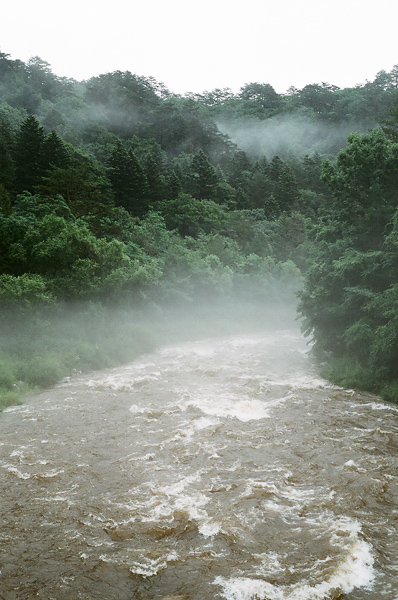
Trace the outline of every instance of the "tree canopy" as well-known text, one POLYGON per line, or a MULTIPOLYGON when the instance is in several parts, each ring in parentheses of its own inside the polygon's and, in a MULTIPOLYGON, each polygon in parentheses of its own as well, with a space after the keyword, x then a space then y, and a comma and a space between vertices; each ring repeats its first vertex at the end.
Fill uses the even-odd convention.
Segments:
POLYGON ((154 79, 116 70, 81 82, 55 76, 47 62, 35 56, 25 64, 0 53, 0 308, 24 313, 75 302, 105 306, 136 306, 175 303, 190 305, 206 297, 224 302, 234 296, 251 301, 292 301, 301 286, 299 308, 306 332, 314 338, 316 349, 328 358, 331 379, 351 382, 347 372, 355 373, 355 384, 375 390, 388 389, 389 397, 398 399, 397 347, 398 145, 397 135, 398 105, 397 66, 359 87, 343 89, 322 81, 279 95, 269 83, 249 82, 237 93, 222 88, 183 96, 174 94, 154 79))

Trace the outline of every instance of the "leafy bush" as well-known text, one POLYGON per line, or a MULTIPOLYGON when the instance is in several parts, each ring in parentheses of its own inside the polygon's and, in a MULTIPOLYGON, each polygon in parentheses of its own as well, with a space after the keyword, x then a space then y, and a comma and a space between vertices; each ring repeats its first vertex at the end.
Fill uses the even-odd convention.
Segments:
POLYGON ((33 307, 39 305, 47 305, 53 303, 54 298, 48 288, 48 282, 42 275, 25 273, 18 276, 4 274, 0 276, 0 307, 4 310, 8 309, 21 310, 33 307))
POLYGON ((19 364, 17 373, 18 379, 30 386, 44 388, 56 384, 61 378, 67 374, 67 371, 62 363, 62 359, 60 355, 55 355, 44 352, 23 361, 19 364))
POLYGON ((14 386, 16 374, 15 373, 15 367, 11 360, 5 361, 7 360, 0 360, 0 389, 11 390, 14 386))

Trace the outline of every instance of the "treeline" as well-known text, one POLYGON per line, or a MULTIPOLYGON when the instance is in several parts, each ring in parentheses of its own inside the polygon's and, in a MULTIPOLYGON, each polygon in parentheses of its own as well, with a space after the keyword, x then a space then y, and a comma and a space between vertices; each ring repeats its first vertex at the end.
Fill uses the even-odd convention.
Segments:
MULTIPOLYGON (((327 272, 331 276, 342 242, 353 228, 352 222, 343 230, 337 174, 341 168, 332 165, 336 142, 322 155, 316 152, 281 156, 242 151, 216 124, 247 119, 252 123, 267 123, 281 115, 303 115, 314 122, 351 123, 353 129, 373 127, 382 121, 389 138, 370 137, 369 148, 393 145, 398 89, 398 66, 390 73, 379 73, 374 82, 345 91, 326 84, 314 85, 279 96, 269 84, 247 84, 237 95, 222 89, 200 95, 176 96, 155 80, 123 72, 110 73, 82 82, 56 77, 46 62, 36 57, 24 64, 0 53, 0 305, 1 309, 0 390, 4 398, 13 398, 14 387, 50 383, 74 369, 100 367, 128 357, 147 343, 131 344, 128 338, 148 339, 148 332, 138 335, 136 326, 127 325, 129 311, 151 307, 152 317, 168 307, 203 306, 206 300, 225 308, 234 299, 251 303, 292 300, 307 272, 301 307, 308 331, 315 334, 317 346, 342 355, 353 346, 342 347, 345 329, 340 332, 339 344, 316 317, 321 309, 312 300, 317 268, 324 263, 322 248, 337 244, 327 272), (322 241, 322 232, 338 222, 339 234, 322 241), (123 327, 114 320, 116 312, 123 317, 123 327)), ((368 234, 379 240, 376 252, 384 252, 384 226, 393 222, 393 200, 379 204, 379 191, 370 183, 374 200, 368 234), (379 221, 385 225, 369 234, 379 221)), ((341 330, 340 308, 345 306, 340 295, 327 326, 333 331, 336 318, 341 330)), ((353 187, 362 199, 364 185, 347 175, 347 190, 353 187)), ((318 298, 324 300, 327 313, 335 296, 322 291, 318 298)), ((350 141, 361 145, 366 137, 357 136, 350 141)), ((383 193, 394 183, 386 180, 383 193)), ((344 149, 338 159, 345 166, 344 149)), ((386 158, 380 153, 378 170, 386 158)))
POLYGON ((329 83, 312 83, 301 89, 290 88, 286 94, 278 94, 269 83, 247 83, 237 94, 228 89, 217 89, 199 94, 175 95, 161 83, 150 77, 143 77, 120 71, 109 73, 81 82, 55 76, 48 63, 38 57, 31 58, 26 64, 18 60, 11 60, 7 54, 0 53, 1 107, 14 126, 19 126, 29 113, 35 115, 47 130, 55 129, 63 139, 78 147, 90 148, 94 152, 113 140, 109 134, 127 138, 135 136, 155 139, 168 154, 177 154, 183 151, 196 152, 202 148, 212 160, 223 150, 225 137, 219 133, 215 124, 219 120, 240 120, 263 121, 287 114, 303 115, 315 121, 323 121, 337 125, 345 121, 370 129, 381 123, 396 105, 398 90, 398 64, 390 72, 380 71, 374 80, 354 87, 341 89, 329 83))
MULTIPOLYGON (((35 116, 29 115, 14 136, 4 121, 0 142, 2 160, 0 167, 0 280, 2 284, 1 299, 10 305, 31 298, 66 300, 84 299, 119 302, 135 295, 161 297, 172 284, 179 296, 184 291, 191 296, 201 290, 219 289, 222 280, 226 290, 247 293, 249 276, 259 279, 279 277, 285 268, 289 275, 298 274, 303 259, 299 251, 305 236, 305 215, 316 211, 322 196, 318 176, 321 166, 321 157, 305 157, 292 167, 276 156, 271 160, 252 161, 242 152, 235 150, 224 161, 224 170, 212 164, 203 150, 169 160, 155 141, 137 138, 126 141, 115 139, 102 163, 62 140, 54 130, 47 134, 35 116)), ((276 291, 272 285, 269 290, 270 295, 276 291)))

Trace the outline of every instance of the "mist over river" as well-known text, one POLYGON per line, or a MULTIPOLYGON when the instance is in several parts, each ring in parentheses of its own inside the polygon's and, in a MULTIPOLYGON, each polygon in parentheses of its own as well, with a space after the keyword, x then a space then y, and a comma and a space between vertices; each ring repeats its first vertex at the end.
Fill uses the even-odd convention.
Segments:
POLYGON ((221 337, 167 346, 126 366, 71 379, 0 414, 1 525, 0 532, 0 599, 5 600, 152 600, 319 600, 341 598, 348 600, 398 600, 398 408, 372 396, 334 387, 319 378, 307 354, 308 346, 297 328, 269 332, 221 337))

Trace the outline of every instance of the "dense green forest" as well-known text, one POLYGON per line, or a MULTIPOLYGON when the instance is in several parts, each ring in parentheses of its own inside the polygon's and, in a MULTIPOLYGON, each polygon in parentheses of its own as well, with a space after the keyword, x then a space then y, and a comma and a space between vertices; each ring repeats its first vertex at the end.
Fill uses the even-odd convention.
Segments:
POLYGON ((259 320, 258 308, 298 301, 305 331, 314 339, 317 353, 326 362, 325 373, 334 381, 380 392, 388 398, 398 400, 398 212, 398 66, 357 87, 344 90, 323 82, 277 94, 270 84, 248 83, 236 95, 226 88, 180 97, 152 78, 118 71, 80 82, 53 75, 49 64, 36 56, 25 63, 0 52, 0 394, 3 405, 15 401, 28 387, 50 385, 74 371, 98 368, 124 361, 162 341, 166 335, 182 335, 181 323, 187 307, 193 314, 185 335, 200 335, 224 326, 228 313, 259 320), (208 320, 210 313, 219 315, 218 326, 208 320))

